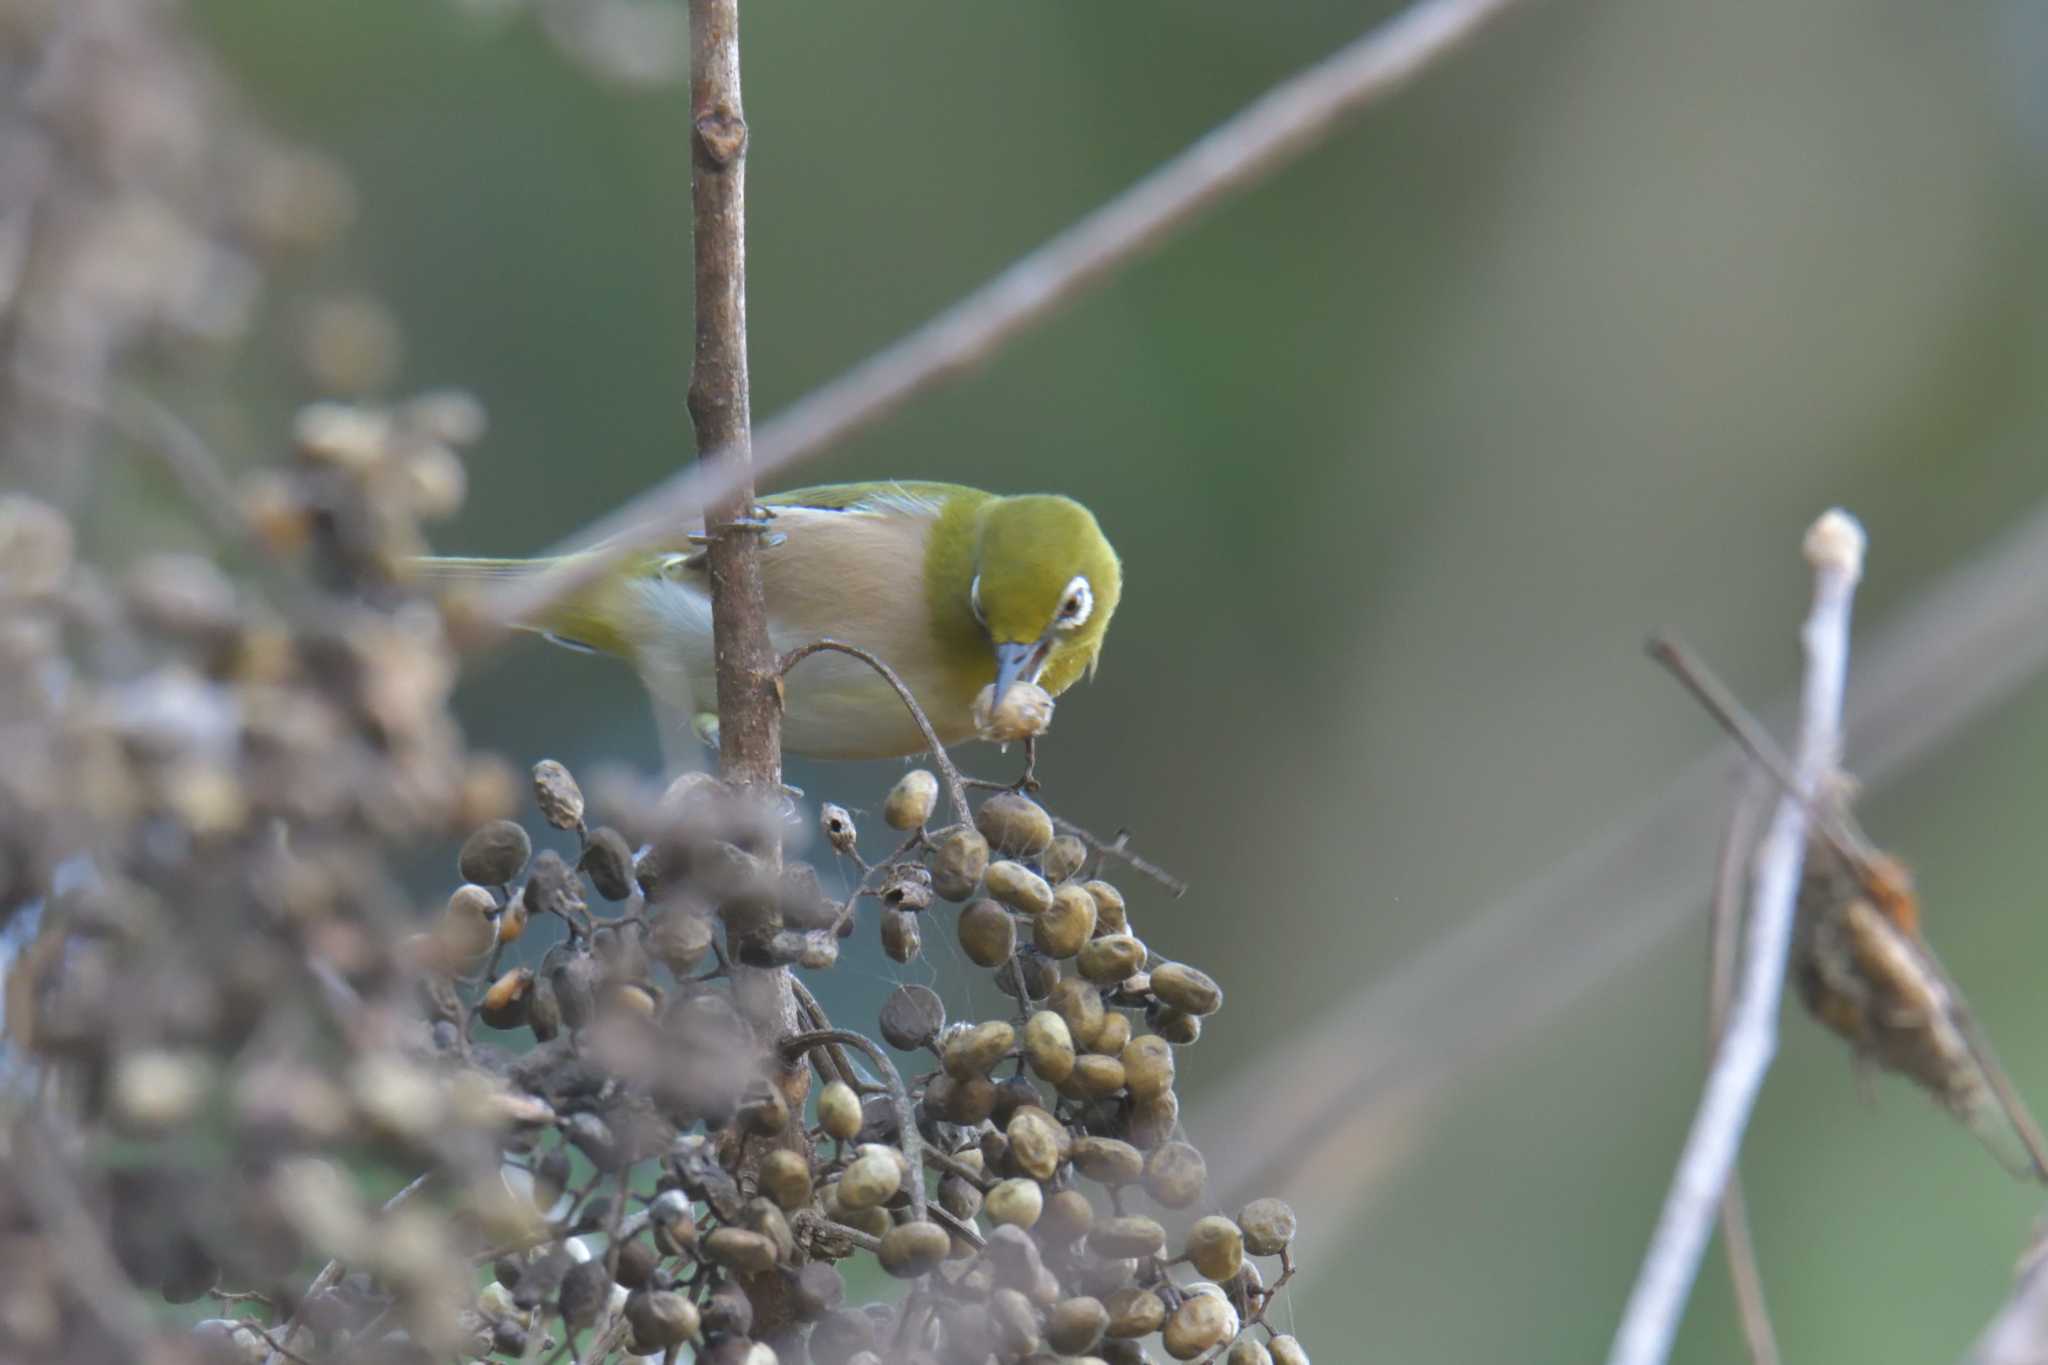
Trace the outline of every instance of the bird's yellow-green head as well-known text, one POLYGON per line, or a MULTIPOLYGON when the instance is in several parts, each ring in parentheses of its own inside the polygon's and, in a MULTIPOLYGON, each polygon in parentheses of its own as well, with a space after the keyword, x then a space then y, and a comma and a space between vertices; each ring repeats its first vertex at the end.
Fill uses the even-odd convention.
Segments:
POLYGON ((1119 560, 1090 511, 1074 500, 1057 495, 987 496, 940 521, 928 546, 927 581, 935 623, 980 655, 969 664, 983 681, 992 677, 999 693, 1015 680, 1033 681, 1057 695, 1095 666, 1122 587, 1119 560))

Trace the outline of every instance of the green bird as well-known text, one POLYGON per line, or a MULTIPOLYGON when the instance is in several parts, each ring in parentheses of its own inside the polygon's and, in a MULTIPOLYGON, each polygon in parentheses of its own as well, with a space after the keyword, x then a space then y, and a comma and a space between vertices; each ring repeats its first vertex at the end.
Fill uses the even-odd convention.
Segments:
MULTIPOLYGON (((943 744, 973 738, 975 697, 992 683, 999 698, 1013 682, 1033 682, 1055 696, 1095 668, 1121 589, 1121 564, 1090 510, 1068 497, 1042 494, 1005 496, 955 484, 884 481, 798 489, 760 499, 771 515, 761 563, 772 644, 778 653, 827 637, 861 647, 892 666, 918 700, 943 744)), ((632 556, 600 581, 522 625, 568 647, 622 658, 634 666, 650 693, 670 759, 680 760, 686 737, 714 738, 717 710, 709 585, 699 526, 680 527, 673 546, 632 556)), ((797 756, 852 759, 904 756, 928 747, 900 698, 874 670, 853 657, 828 653, 809 658, 785 679, 784 749, 797 756)), ((458 587, 540 571, 553 561, 439 558, 418 563, 428 582, 458 587)))

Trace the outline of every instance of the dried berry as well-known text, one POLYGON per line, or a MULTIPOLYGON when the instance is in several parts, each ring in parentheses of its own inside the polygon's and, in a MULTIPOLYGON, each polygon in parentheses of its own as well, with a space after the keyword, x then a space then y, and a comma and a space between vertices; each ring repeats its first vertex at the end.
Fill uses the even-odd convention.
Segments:
POLYGON ((578 869, 588 876, 599 894, 609 901, 620 902, 629 898, 635 889, 634 868, 631 850, 622 834, 607 825, 590 831, 587 844, 578 860, 578 869))
POLYGON ((1051 906, 1053 892, 1045 880, 1019 862, 1005 860, 991 863, 984 874, 984 882, 990 896, 1012 909, 1028 915, 1039 915, 1051 906))
POLYGON ((1074 957, 1089 941, 1096 927, 1097 907, 1093 898, 1080 887, 1068 884, 1060 886, 1053 894, 1049 908, 1032 922, 1034 945, 1050 958, 1063 959, 1074 957))
POLYGON ((1278 1198, 1262 1198, 1247 1204, 1239 1215, 1237 1222, 1244 1235, 1246 1249, 1254 1255, 1267 1256, 1278 1255, 1290 1245, 1296 1233, 1296 1217, 1290 1206, 1278 1198))
POLYGON ((557 829, 574 830, 582 827, 585 805, 583 793, 565 766, 551 758, 536 763, 532 771, 532 782, 538 806, 546 822, 557 829))
POLYGON ((911 1222, 894 1227, 881 1240, 878 1257, 885 1271, 899 1278, 914 1278, 936 1269, 950 1251, 951 1239, 945 1230, 931 1222, 911 1222))
POLYGON ((458 869, 466 881, 487 886, 503 886, 512 882, 524 867, 531 854, 531 841, 524 828, 511 820, 496 820, 479 827, 463 844, 458 860, 458 869))
POLYGON ((929 864, 933 891, 940 897, 951 902, 963 902, 973 895, 988 867, 990 850, 989 841, 977 830, 964 825, 954 825, 935 837, 929 864))
POLYGON ((878 1021, 879 1028, 885 1041, 898 1050, 909 1051, 924 1047, 934 1040, 946 1022, 944 1005, 937 994, 928 987, 917 984, 907 984, 897 988, 883 1004, 878 1021))
POLYGON ((1235 1277, 1243 1264, 1245 1249, 1244 1237, 1236 1224, 1218 1215, 1209 1215, 1197 1220, 1189 1229, 1186 1237, 1184 1254, 1197 1271, 1210 1280, 1221 1282, 1235 1277))
POLYGON ((936 803, 939 787, 937 778, 928 770, 914 769, 904 775, 891 790, 884 803, 884 819, 889 826, 898 830, 908 831, 922 828, 929 819, 936 803))
POLYGON ((962 949, 969 960, 982 967, 996 967, 1007 963, 1016 951, 1017 937, 1015 923, 1009 911, 994 901, 982 900, 967 907, 961 914, 958 929, 962 949))
POLYGON ((1211 977, 1195 968, 1180 963, 1163 963, 1150 971, 1151 992, 1164 1004, 1189 1015, 1201 1016, 1215 1012, 1222 1003, 1222 990, 1211 977))
POLYGON ((1148 1193, 1164 1207, 1175 1209, 1187 1208, 1199 1200, 1206 1185, 1206 1163, 1200 1152, 1189 1143, 1163 1142, 1155 1148, 1145 1162, 1145 1181, 1148 1193))
POLYGON ((985 838, 990 849, 1007 858, 1034 859, 1047 850, 1054 840, 1054 829, 1051 819, 1044 809, 1028 797, 1016 792, 998 792, 987 799, 975 813, 975 826, 985 838))

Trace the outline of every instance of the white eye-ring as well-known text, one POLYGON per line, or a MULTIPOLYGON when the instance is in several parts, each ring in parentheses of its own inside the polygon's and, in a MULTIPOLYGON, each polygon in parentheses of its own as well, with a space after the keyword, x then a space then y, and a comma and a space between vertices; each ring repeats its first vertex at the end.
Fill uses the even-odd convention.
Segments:
POLYGON ((1085 622, 1092 612, 1093 602, 1092 588, 1085 576, 1075 576, 1067 586, 1056 615, 1056 625, 1063 630, 1077 628, 1085 622))
POLYGON ((986 619, 983 609, 980 594, 980 578, 978 574, 972 579, 970 590, 970 604, 972 612, 976 619, 986 626, 986 619))

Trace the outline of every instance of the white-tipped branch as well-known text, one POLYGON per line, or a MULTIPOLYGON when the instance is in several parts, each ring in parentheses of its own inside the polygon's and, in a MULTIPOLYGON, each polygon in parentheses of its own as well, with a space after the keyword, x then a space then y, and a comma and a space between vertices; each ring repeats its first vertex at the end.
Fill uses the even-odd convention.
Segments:
POLYGON ((1667 1358, 1740 1148, 1741 1138, 1777 1046, 1777 1021, 1805 850, 1808 800, 1837 766, 1849 646, 1851 609, 1862 566, 1864 534, 1853 518, 1836 509, 1825 514, 1809 530, 1803 547, 1814 572, 1814 599, 1802 633, 1806 662, 1794 773, 1800 794, 1782 797, 1759 851, 1742 974, 1728 1022, 1665 1201, 1608 1357, 1609 1365, 1659 1365, 1667 1358))

